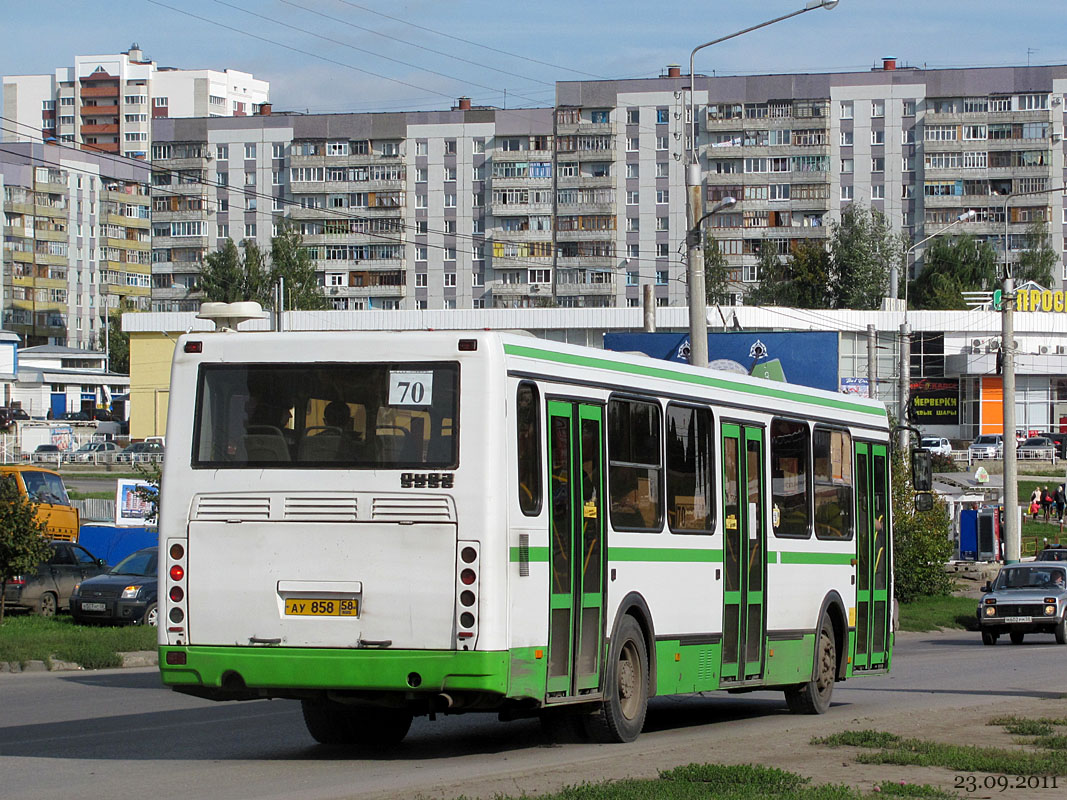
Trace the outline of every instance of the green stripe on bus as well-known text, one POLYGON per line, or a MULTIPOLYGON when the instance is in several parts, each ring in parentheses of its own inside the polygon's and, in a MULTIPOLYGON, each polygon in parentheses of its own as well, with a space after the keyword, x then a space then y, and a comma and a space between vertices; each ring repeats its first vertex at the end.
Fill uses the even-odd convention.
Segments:
MULTIPOLYGON (((529 547, 528 562, 547 562, 549 559, 549 547, 529 547)), ((520 548, 516 546, 510 547, 509 558, 510 562, 517 563, 520 561, 520 548)))
POLYGON ((669 562, 721 562, 723 558, 723 551, 718 549, 666 548, 641 547, 608 547, 608 561, 669 562))
POLYGON ((784 552, 780 552, 780 563, 785 564, 839 565, 851 565, 856 558, 855 554, 843 553, 784 552))
POLYGON ((654 366, 622 363, 603 358, 548 351, 522 345, 506 344, 504 349, 506 354, 583 367, 595 368, 680 382, 809 404, 884 417, 884 409, 873 408, 844 400, 811 397, 792 391, 763 386, 742 384, 720 378, 699 374, 676 373, 668 369, 654 366))

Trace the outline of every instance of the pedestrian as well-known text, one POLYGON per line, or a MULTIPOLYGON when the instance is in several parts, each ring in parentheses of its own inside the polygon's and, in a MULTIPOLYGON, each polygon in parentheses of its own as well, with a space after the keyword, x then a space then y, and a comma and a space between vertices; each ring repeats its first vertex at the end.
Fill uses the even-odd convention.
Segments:
POLYGON ((1042 491, 1041 498, 1041 503, 1044 520, 1047 524, 1050 520, 1051 512, 1053 504, 1053 497, 1049 490, 1049 486, 1045 486, 1042 491))
POLYGON ((1055 492, 1054 497, 1057 521, 1062 525, 1065 506, 1067 506, 1067 490, 1065 490, 1065 484, 1059 484, 1055 492))
POLYGON ((1036 521, 1041 508, 1041 492, 1040 487, 1035 487, 1030 497, 1029 508, 1033 521, 1036 521))

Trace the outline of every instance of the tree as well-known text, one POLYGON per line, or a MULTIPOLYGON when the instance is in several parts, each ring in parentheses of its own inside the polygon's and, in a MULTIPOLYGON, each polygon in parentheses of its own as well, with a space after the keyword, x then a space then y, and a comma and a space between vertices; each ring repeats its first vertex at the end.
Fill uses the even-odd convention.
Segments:
POLYGON ((50 548, 48 542, 44 537, 44 527, 35 515, 35 508, 20 491, 14 476, 0 478, 0 623, 2 623, 5 609, 4 595, 7 582, 17 575, 28 572, 35 573, 39 564, 49 558, 50 548))
POLYGON ((270 277, 265 266, 262 252, 254 240, 247 239, 242 242, 242 253, 232 239, 228 238, 221 249, 206 256, 199 278, 197 288, 202 294, 205 301, 223 302, 254 301, 266 306, 271 305, 270 277))
POLYGON ((969 235, 936 239, 925 254, 923 268, 914 281, 909 284, 908 297, 910 307, 920 309, 965 310, 967 306, 962 292, 994 289, 997 279, 997 256, 995 251, 987 242, 979 242, 969 235))
POLYGON ((129 375, 129 334, 122 330, 121 319, 122 309, 108 316, 108 335, 109 367, 111 371, 129 375))
POLYGON ((1044 287, 1051 287, 1054 282, 1053 269, 1058 262, 1057 252, 1051 247, 1047 222, 1035 221, 1027 229, 1025 236, 1025 250, 1021 252, 1013 273, 1016 286, 1031 280, 1044 287))
POLYGON ((803 242, 793 252, 786 263, 782 263, 775 248, 767 243, 761 248, 757 287, 746 296, 746 302, 758 305, 772 305, 801 308, 828 308, 829 255, 821 243, 813 240, 803 242))
POLYGON ((722 251, 717 239, 713 236, 706 235, 704 245, 705 293, 707 305, 728 305, 731 301, 729 286, 730 269, 726 256, 722 251))
POLYGON ((762 240, 756 270, 757 285, 745 295, 746 304, 764 306, 768 305, 793 306, 794 288, 791 283, 788 268, 782 261, 778 254, 776 245, 768 240, 762 240))
POLYGON ((949 535, 950 525, 946 503, 939 498, 935 498, 934 508, 926 512, 916 512, 914 506, 915 493, 910 480, 909 462, 898 452, 894 452, 892 460, 892 491, 894 554, 894 596, 901 602, 910 602, 920 597, 949 595, 953 582, 944 568, 952 553, 953 546, 949 535))
POLYGON ((851 203, 843 209, 840 222, 832 221, 830 242, 831 268, 829 287, 833 308, 874 309, 879 307, 887 292, 891 265, 901 261, 904 250, 903 237, 893 234, 886 215, 875 209, 862 207, 855 203, 851 203))
POLYGON ((307 250, 302 245, 303 237, 291 224, 285 224, 277 235, 271 239, 271 255, 270 283, 275 286, 280 278, 284 279, 285 295, 284 306, 288 309, 320 310, 328 307, 328 301, 321 291, 313 262, 307 250))

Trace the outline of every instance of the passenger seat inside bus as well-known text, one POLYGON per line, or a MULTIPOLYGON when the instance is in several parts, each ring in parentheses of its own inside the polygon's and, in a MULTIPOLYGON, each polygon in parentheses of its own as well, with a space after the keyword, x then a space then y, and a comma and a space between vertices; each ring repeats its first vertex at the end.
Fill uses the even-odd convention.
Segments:
POLYGON ((262 425, 253 425, 248 428, 244 438, 245 456, 246 460, 252 462, 290 461, 291 457, 287 443, 280 429, 272 426, 262 425))

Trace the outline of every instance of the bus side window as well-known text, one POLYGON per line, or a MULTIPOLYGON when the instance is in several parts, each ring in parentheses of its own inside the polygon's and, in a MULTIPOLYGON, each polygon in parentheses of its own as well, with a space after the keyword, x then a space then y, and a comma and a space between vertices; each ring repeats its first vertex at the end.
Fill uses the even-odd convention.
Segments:
POLYGON ((536 516, 540 514, 542 503, 542 494, 540 408, 539 394, 536 385, 528 383, 519 384, 516 397, 517 417, 517 457, 519 504, 524 516, 536 516))
POLYGON ((814 481, 815 529, 816 537, 822 539, 850 539, 852 535, 852 446, 850 434, 845 431, 816 428, 814 435, 814 481))
POLYGON ((771 427, 772 524, 775 537, 809 538, 811 534, 811 511, 810 442, 808 425, 803 422, 781 419, 773 419, 771 427))
POLYGON ((667 517, 670 530, 676 533, 713 533, 715 525, 713 447, 713 424, 711 412, 709 408, 680 406, 672 403, 667 406, 666 451, 666 475, 667 517))
POLYGON ((660 532, 663 522, 661 433, 661 416, 659 404, 628 399, 612 398, 608 408, 608 440, 610 519, 615 529, 660 532))

